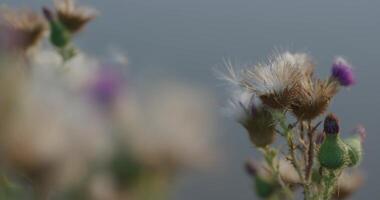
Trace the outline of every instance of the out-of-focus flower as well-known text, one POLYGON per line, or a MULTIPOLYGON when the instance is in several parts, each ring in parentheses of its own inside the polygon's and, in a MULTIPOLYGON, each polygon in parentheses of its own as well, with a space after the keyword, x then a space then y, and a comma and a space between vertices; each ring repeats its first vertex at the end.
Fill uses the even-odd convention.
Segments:
POLYGON ((0 10, 0 47, 6 50, 27 51, 33 48, 39 43, 43 36, 46 29, 45 23, 41 17, 37 14, 29 10, 13 10, 9 8, 2 7, 0 10))
POLYGON ((54 51, 47 49, 41 49, 34 54, 30 59, 30 64, 33 70, 33 74, 36 76, 42 76, 49 77, 53 76, 58 79, 55 81, 62 81, 64 85, 74 91, 78 92, 82 92, 88 90, 89 84, 97 75, 101 65, 100 61, 96 58, 88 55, 84 53, 80 52, 72 59, 66 63, 65 69, 62 69, 62 65, 59 54, 54 51))
POLYGON ((331 82, 320 80, 315 80, 312 78, 305 78, 300 85, 300 93, 296 97, 291 107, 293 113, 298 119, 303 120, 311 120, 315 118, 324 113, 327 109, 332 98, 338 91, 338 85, 333 82, 331 82))
POLYGON ((340 84, 341 85, 346 87, 354 85, 356 82, 355 76, 351 66, 346 60, 341 57, 337 57, 334 62, 332 66, 331 73, 331 78, 334 80, 338 81, 340 84))
POLYGON ((336 190, 334 191, 333 198, 339 200, 347 199, 350 196, 356 191, 363 185, 364 178, 362 174, 358 171, 354 171, 352 172, 344 172, 339 178, 337 184, 336 190))
POLYGON ((96 11, 90 8, 86 7, 80 7, 75 5, 75 1, 73 0, 58 0, 56 1, 55 2, 55 6, 57 14, 58 19, 70 32, 71 33, 76 33, 80 31, 88 22, 95 18, 96 14, 96 11))
POLYGON ((205 93, 189 87, 181 85, 175 82, 154 87, 150 92, 140 93, 138 98, 134 92, 129 90, 127 96, 120 96, 116 104, 115 115, 124 131, 124 136, 128 144, 131 148, 132 152, 136 152, 137 158, 141 159, 147 165, 166 168, 177 169, 180 167, 199 167, 207 165, 215 159, 213 152, 213 134, 215 130, 213 116, 209 111, 213 106, 209 96, 205 93), (141 95, 145 98, 140 99, 141 95))
POLYGON ((358 126, 354 132, 355 132, 355 135, 349 137, 344 140, 344 141, 347 145, 348 149, 349 160, 348 165, 350 167, 356 166, 361 162, 363 155, 363 147, 364 140, 366 136, 365 128, 362 126, 358 126))
MULTIPOLYGON (((62 85, 63 82, 56 78, 55 73, 49 73, 37 75, 35 70, 18 84, 22 84, 22 92, 17 93, 16 102, 13 106, 14 110, 13 114, 8 117, 7 125, 1 137, 1 155, 2 162, 11 167, 17 174, 21 174, 32 180, 34 185, 41 189, 41 193, 49 193, 54 190, 60 190, 74 183, 80 182, 88 172, 89 164, 93 161, 107 156, 110 150, 109 138, 106 137, 104 123, 94 115, 87 104, 81 97, 76 95, 62 85)), ((9 88, 1 91, 4 97, 13 93, 7 92, 9 88)), ((14 76, 19 78, 20 74, 15 73, 14 76)), ((3 81, 3 76, 0 81, 3 81)))
POLYGON ((106 66, 104 66, 99 69, 97 73, 93 79, 90 84, 89 89, 90 94, 96 102, 102 105, 107 106, 112 104, 120 93, 121 93, 121 89, 123 86, 123 79, 120 73, 112 67, 106 66))
POLYGON ((276 109, 287 109, 293 102, 294 98, 298 95, 301 81, 306 75, 312 74, 313 66, 308 56, 301 54, 291 54, 287 52, 286 53, 278 55, 270 59, 268 64, 259 64, 250 69, 248 69, 243 72, 244 80, 244 85, 261 99, 264 104, 276 109))

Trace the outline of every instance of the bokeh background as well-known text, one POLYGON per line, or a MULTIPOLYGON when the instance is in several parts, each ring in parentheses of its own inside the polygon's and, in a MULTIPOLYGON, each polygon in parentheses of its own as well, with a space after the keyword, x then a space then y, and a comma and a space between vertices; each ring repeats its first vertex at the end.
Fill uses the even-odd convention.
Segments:
MULTIPOLYGON (((151 85, 168 78, 178 80, 184 83, 204 88, 216 97, 219 117, 218 122, 219 129, 218 140, 220 161, 209 171, 185 173, 178 181, 171 195, 173 199, 189 200, 198 199, 255 199, 251 186, 251 182, 242 169, 242 164, 245 158, 258 156, 251 147, 243 129, 231 120, 223 116, 222 108, 226 103, 228 95, 223 83, 216 78, 213 69, 223 65, 223 60, 227 59, 243 64, 261 61, 276 48, 294 51, 305 51, 311 54, 317 62, 317 72, 327 76, 333 57, 340 54, 354 64, 359 83, 351 89, 341 92, 330 107, 341 119, 344 132, 348 132, 359 123, 366 127, 368 136, 365 146, 365 158, 361 167, 366 175, 366 182, 362 189, 354 195, 352 199, 378 199, 380 195, 378 188, 380 184, 380 162, 378 158, 380 149, 379 121, 380 117, 380 78, 380 1, 372 0, 334 0, 304 1, 290 0, 282 1, 268 0, 262 1, 252 0, 87 0, 82 2, 91 5, 102 13, 77 39, 78 45, 91 54, 102 56, 115 49, 127 52, 129 60, 129 73, 133 74, 134 85, 147 89, 151 85)), ((1 2, 13 6, 32 7, 37 10, 42 5, 52 5, 50 0, 1 0, 1 2)))

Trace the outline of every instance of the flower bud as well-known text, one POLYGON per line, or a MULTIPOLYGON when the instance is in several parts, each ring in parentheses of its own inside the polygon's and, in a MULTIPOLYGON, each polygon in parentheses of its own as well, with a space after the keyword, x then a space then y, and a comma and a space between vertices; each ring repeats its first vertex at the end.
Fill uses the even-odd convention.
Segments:
POLYGON ((50 26, 50 40, 53 45, 59 48, 63 48, 67 46, 70 42, 71 38, 70 34, 66 28, 62 25, 60 21, 58 21, 51 11, 47 8, 44 7, 43 9, 43 13, 45 17, 48 21, 50 26))
POLYGON ((274 120, 272 114, 269 110, 264 107, 256 107, 256 106, 252 104, 251 112, 250 115, 252 116, 247 117, 243 122, 242 120, 242 125, 245 127, 248 132, 251 141, 255 146, 260 147, 264 147, 273 143, 275 138, 275 125, 274 120))
POLYGON ((349 161, 348 164, 349 167, 353 167, 356 166, 361 162, 363 154, 363 149, 362 145, 364 141, 365 135, 366 135, 364 127, 360 126, 355 130, 355 135, 352 136, 344 140, 346 141, 343 141, 347 144, 348 148, 349 161))
POLYGON ((338 120, 333 114, 329 114, 326 118, 324 122, 324 129, 326 136, 319 150, 318 155, 318 159, 321 165, 326 168, 334 170, 343 167, 346 163, 348 155, 347 148, 346 144, 340 139, 339 134, 339 127, 338 120))

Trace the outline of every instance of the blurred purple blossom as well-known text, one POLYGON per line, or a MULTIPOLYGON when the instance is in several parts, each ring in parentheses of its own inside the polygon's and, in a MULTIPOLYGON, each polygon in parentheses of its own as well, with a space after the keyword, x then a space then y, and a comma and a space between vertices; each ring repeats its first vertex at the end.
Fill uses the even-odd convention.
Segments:
POLYGON ((117 71, 114 67, 105 65, 106 66, 102 66, 96 73, 95 76, 90 85, 90 93, 95 102, 99 103, 100 105, 107 106, 112 104, 117 96, 120 94, 124 83, 122 75, 117 71))
POLYGON ((338 80, 341 85, 344 86, 350 86, 356 83, 356 81, 352 68, 343 58, 339 57, 337 58, 336 58, 332 66, 332 74, 331 76, 338 80))

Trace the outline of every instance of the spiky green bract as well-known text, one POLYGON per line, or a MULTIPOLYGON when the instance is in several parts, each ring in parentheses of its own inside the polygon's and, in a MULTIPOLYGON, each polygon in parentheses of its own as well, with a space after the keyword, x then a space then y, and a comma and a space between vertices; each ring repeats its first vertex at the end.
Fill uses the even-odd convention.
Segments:
POLYGON ((275 192, 276 188, 276 184, 269 180, 267 180, 260 176, 254 176, 255 189, 257 196, 264 199, 269 197, 275 192))
POLYGON ((362 145, 360 136, 356 135, 354 136, 353 136, 344 140, 344 141, 347 145, 348 149, 348 156, 349 158, 348 167, 352 167, 356 166, 361 162, 362 158, 362 145))
POLYGON ((326 135, 326 137, 320 148, 318 155, 318 159, 321 165, 322 166, 328 169, 334 170, 337 169, 344 167, 344 166, 347 162, 348 158, 348 150, 347 146, 340 138, 338 134, 332 134, 334 135, 329 134, 331 135, 326 135))

